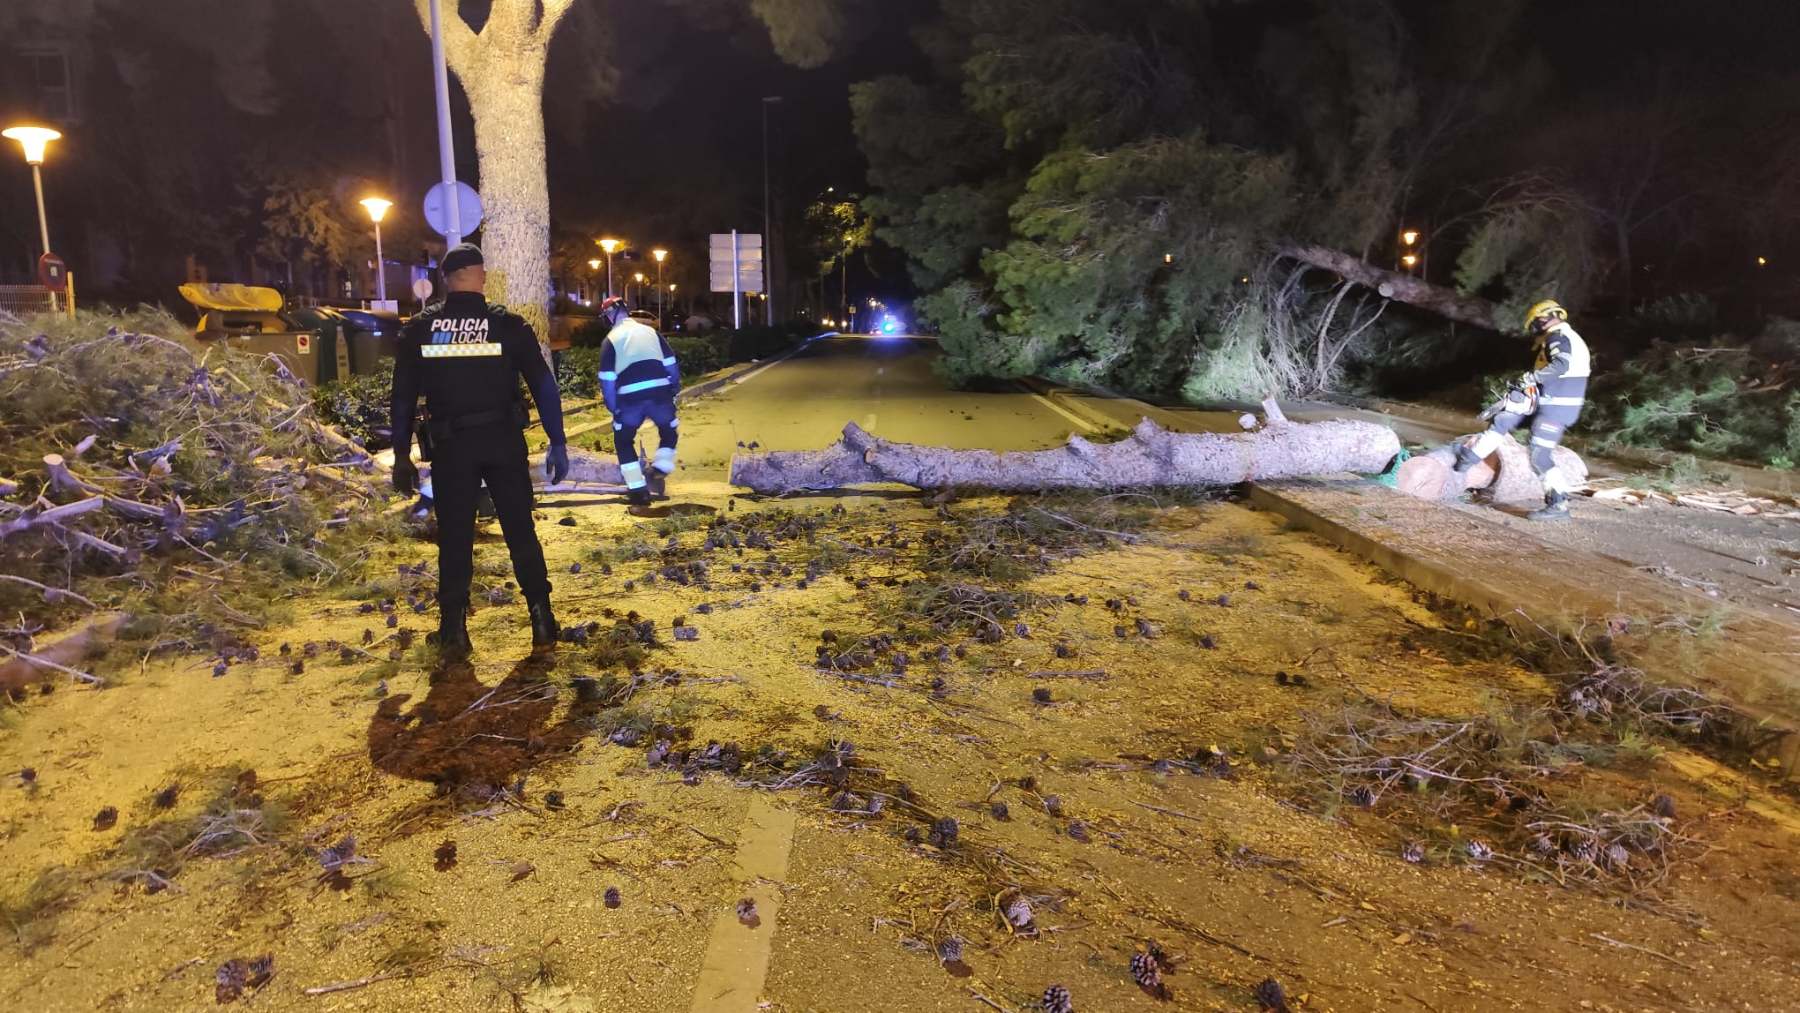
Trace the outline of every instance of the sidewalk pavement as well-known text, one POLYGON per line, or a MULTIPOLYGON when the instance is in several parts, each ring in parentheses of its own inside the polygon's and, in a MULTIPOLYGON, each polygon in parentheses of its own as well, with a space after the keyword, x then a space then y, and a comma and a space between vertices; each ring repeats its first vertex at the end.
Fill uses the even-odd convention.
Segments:
MULTIPOLYGON (((1483 611, 1529 633, 1590 638, 1608 632, 1623 656, 1664 682, 1689 685, 1784 730, 1800 730, 1800 618, 1764 601, 1728 602, 1647 572, 1645 564, 1580 523, 1546 530, 1484 508, 1419 500, 1363 478, 1343 478, 1252 484, 1250 501, 1421 588, 1483 611)), ((1033 381, 1025 386, 1101 429, 1128 429, 1144 416, 1173 431, 1237 432, 1240 411, 1163 406, 1033 381)), ((1390 417, 1370 410, 1311 402, 1282 407, 1295 422, 1344 417, 1391 421, 1407 442, 1432 442, 1458 435, 1443 419, 1390 417)), ((1703 537, 1679 541, 1628 518, 1624 522, 1638 533, 1637 555, 1653 562, 1696 551, 1723 555, 1703 537)), ((1791 778, 1800 773, 1800 735, 1788 734, 1771 748, 1791 778)))

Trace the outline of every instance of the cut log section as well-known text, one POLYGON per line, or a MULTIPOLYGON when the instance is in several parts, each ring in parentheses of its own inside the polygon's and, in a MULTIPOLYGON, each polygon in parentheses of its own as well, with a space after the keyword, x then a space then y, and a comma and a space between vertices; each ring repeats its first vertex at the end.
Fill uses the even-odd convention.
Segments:
POLYGON ((92 678, 72 668, 101 651, 129 621, 129 616, 119 613, 109 613, 92 619, 79 629, 50 644, 28 650, 6 649, 0 658, 0 694, 10 694, 58 673, 66 673, 86 679, 92 678))
MULTIPOLYGON (((1504 441, 1496 452, 1464 474, 1458 484, 1454 470, 1456 442, 1466 442, 1473 437, 1464 438, 1403 462, 1398 469, 1397 486, 1403 492, 1424 499, 1450 499, 1468 490, 1484 490, 1494 502, 1511 505, 1542 506, 1544 495, 1542 482, 1531 466, 1529 448, 1510 438, 1504 441)), ((1585 484, 1588 473, 1585 463, 1573 450, 1559 446, 1553 451, 1557 465, 1573 487, 1585 484)))
POLYGON ((888 483, 924 489, 963 487, 1016 491, 1062 488, 1106 488, 1222 485, 1346 472, 1373 473, 1384 471, 1401 448, 1396 434, 1375 423, 1347 421, 1273 424, 1253 432, 1226 434, 1168 432, 1145 418, 1126 440, 1100 445, 1072 435, 1065 446, 1048 450, 1006 453, 983 450, 960 450, 898 443, 875 437, 851 422, 839 442, 820 450, 739 454, 732 459, 730 482, 765 495, 888 483))

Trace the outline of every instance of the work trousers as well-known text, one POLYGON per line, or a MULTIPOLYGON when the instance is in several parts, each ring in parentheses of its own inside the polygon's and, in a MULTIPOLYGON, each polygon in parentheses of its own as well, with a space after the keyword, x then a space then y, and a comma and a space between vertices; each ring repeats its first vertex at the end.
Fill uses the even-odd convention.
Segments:
POLYGON ((431 475, 437 523, 439 558, 439 607, 444 615, 466 610, 469 602, 477 497, 484 482, 501 524, 517 584, 527 599, 547 597, 551 591, 545 560, 532 517, 533 492, 524 434, 514 426, 503 423, 457 431, 435 447, 431 475))
POLYGON ((1503 411, 1492 419, 1489 430, 1478 438, 1473 448, 1477 455, 1485 457, 1498 447, 1500 440, 1523 425, 1529 425, 1531 466, 1543 483, 1547 493, 1567 493, 1571 484, 1556 466, 1553 451, 1560 443, 1569 428, 1580 418, 1581 405, 1541 405, 1530 415, 1503 411))
POLYGON ((615 448, 628 487, 636 488, 644 486, 643 466, 639 459, 636 446, 636 435, 646 420, 653 422, 658 431, 659 447, 654 465, 666 474, 673 470, 678 434, 678 422, 674 400, 665 396, 622 400, 613 417, 615 448))

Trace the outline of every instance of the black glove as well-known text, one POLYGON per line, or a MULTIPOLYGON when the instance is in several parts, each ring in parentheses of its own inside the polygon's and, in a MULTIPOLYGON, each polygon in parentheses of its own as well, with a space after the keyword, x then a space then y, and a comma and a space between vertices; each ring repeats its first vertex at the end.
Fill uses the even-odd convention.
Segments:
POLYGON ((418 470, 408 456, 397 456, 392 471, 392 480, 394 488, 399 492, 405 495, 412 495, 419 489, 419 479, 418 470))
POLYGON ((550 479, 552 485, 559 484, 567 477, 570 467, 566 444, 562 443, 551 443, 547 449, 545 461, 545 470, 550 479))

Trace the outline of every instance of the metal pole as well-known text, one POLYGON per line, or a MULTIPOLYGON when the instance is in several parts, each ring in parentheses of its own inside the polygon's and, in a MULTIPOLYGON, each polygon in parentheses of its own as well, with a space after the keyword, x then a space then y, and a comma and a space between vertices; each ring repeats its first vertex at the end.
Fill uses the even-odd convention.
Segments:
POLYGON ((377 276, 377 299, 385 303, 387 298, 385 286, 385 266, 383 256, 381 226, 378 220, 375 224, 375 236, 377 248, 376 266, 377 276))
POLYGON ((663 261, 658 259, 658 327, 659 331, 666 329, 665 312, 665 291, 663 283, 663 261))
POLYGON ((611 257, 611 251, 606 251, 607 275, 607 286, 606 297, 611 298, 613 294, 613 279, 611 257))
POLYGON ((742 329, 740 285, 741 273, 739 259, 739 248, 738 233, 735 228, 732 233, 733 299, 734 321, 734 329, 742 329))
POLYGON ((51 251, 50 243, 48 237, 47 222, 41 177, 40 166, 34 163, 32 169, 37 208, 43 252, 48 255, 51 251))
POLYGON ((453 247, 463 240, 460 212, 460 197, 456 183, 454 147, 449 104, 448 78, 440 13, 441 0, 430 0, 430 16, 441 173, 446 193, 449 231, 445 235, 447 247, 453 247))
POLYGON ((765 309, 765 325, 773 326, 773 312, 772 301, 767 298, 772 285, 772 238, 770 228, 769 146, 768 139, 768 110, 772 103, 769 97, 764 97, 762 104, 763 218, 763 258, 765 309))

